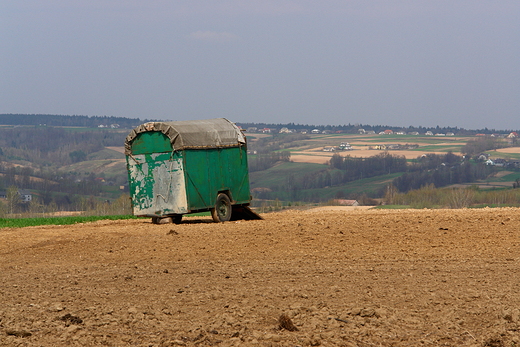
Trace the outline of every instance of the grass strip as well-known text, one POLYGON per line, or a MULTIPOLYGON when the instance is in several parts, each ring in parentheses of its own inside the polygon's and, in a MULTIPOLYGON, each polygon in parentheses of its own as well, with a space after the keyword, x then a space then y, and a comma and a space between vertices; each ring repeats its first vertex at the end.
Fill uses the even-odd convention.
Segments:
POLYGON ((19 228, 31 226, 48 225, 70 225, 80 223, 84 223, 93 222, 101 220, 116 220, 133 219, 137 219, 138 217, 131 215, 114 215, 110 216, 78 216, 56 217, 34 218, 14 218, 10 219, 4 218, 0 218, 0 228, 19 228))

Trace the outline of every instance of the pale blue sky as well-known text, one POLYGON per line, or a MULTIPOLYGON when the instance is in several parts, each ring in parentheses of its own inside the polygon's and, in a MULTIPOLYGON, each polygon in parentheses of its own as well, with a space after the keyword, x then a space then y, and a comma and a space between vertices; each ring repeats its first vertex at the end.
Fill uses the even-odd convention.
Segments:
POLYGON ((55 0, 0 0, 0 113, 34 113, 100 116, 114 116, 182 120, 224 117, 236 122, 322 124, 362 123, 371 125, 420 126, 454 126, 470 128, 520 129, 520 1, 444 0, 377 1, 243 0, 151 0, 91 0, 87 1, 55 0))

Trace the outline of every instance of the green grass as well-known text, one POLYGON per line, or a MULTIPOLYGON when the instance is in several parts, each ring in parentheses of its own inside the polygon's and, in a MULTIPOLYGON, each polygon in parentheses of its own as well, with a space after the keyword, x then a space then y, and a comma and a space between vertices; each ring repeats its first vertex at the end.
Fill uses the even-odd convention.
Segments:
POLYGON ((102 150, 97 152, 92 153, 88 156, 88 160, 99 160, 118 159, 125 159, 125 155, 124 154, 117 151, 110 149, 106 148, 102 150))
POLYGON ((496 158, 501 158, 511 160, 520 160, 520 153, 509 153, 503 152, 489 151, 485 152, 485 153, 489 154, 491 159, 496 158))
MULTIPOLYGON (((0 228, 19 228, 32 226, 49 225, 71 225, 81 223, 87 223, 102 220, 115 220, 138 219, 149 219, 149 217, 138 217, 131 215, 113 215, 111 216, 79 216, 57 217, 35 218, 0 218, 0 228)), ((186 217, 203 217, 211 216, 211 212, 198 212, 200 213, 185 214, 186 217)))
POLYGON ((12 219, 0 218, 0 228, 19 228, 31 226, 48 225, 71 225, 80 223, 84 223, 93 222, 101 220, 114 220, 137 219, 138 217, 131 215, 117 215, 113 216, 81 216, 59 217, 37 218, 28 218, 12 219))
MULTIPOLYGON (((407 143, 420 145, 417 151, 446 152, 451 151, 455 153, 459 153, 461 148, 471 137, 441 137, 418 135, 364 135, 342 134, 321 134, 317 135, 311 135, 310 139, 301 141, 312 147, 318 147, 339 145, 342 142, 348 142, 355 147, 359 148, 362 141, 363 146, 370 146, 366 143, 377 144, 394 144, 398 143, 402 144, 407 143)), ((298 152, 304 149, 303 147, 292 147, 292 151, 298 152)))
POLYGON ((473 209, 486 208, 494 208, 513 207, 518 207, 517 205, 507 204, 494 204, 490 203, 492 204, 482 204, 474 205, 467 208, 473 209))
POLYGON ((459 153, 462 147, 462 145, 431 145, 427 146, 421 146, 416 149, 414 149, 414 151, 425 152, 423 151, 440 152, 447 152, 451 151, 455 153, 459 153))
POLYGON ((384 187, 394 179, 402 175, 404 173, 395 173, 386 175, 357 180, 348 183, 344 185, 325 188, 302 190, 302 194, 309 194, 319 196, 323 202, 324 201, 335 199, 338 195, 347 196, 366 194, 369 196, 373 196, 377 195, 378 191, 384 187))
MULTIPOLYGON (((518 179, 520 179, 520 172, 514 172, 510 173, 501 177, 493 177, 489 179, 489 182, 508 182, 512 183, 516 181, 518 179)), ((510 171, 506 169, 504 170, 499 170, 502 171, 510 171)))
POLYGON ((93 172, 95 173, 99 173, 103 172, 106 178, 108 178, 123 174, 125 175, 127 174, 126 167, 126 162, 119 159, 106 159, 102 160, 93 160, 85 161, 61 167, 58 171, 65 172, 74 172, 88 174, 93 172))
POLYGON ((186 217, 204 217, 211 216, 211 212, 207 211, 209 212, 200 212, 183 215, 186 217))
POLYGON ((520 172, 515 172, 501 177, 501 180, 505 182, 513 182, 520 178, 520 172))
POLYGON ((306 174, 327 169, 327 165, 320 164, 304 163, 286 162, 281 164, 280 164, 266 170, 253 172, 250 173, 250 183, 252 187, 271 187, 284 185, 290 175, 298 176, 302 176, 306 174))
MULTIPOLYGON (((403 173, 396 173, 387 175, 379 176, 353 181, 340 186, 332 186, 324 188, 306 189, 298 190, 297 194, 285 191, 277 191, 273 189, 273 192, 269 195, 274 199, 278 199, 282 201, 318 201, 327 201, 338 198, 344 198, 349 196, 366 194, 369 196, 376 196, 381 189, 394 179, 403 173)), ((263 187, 273 188, 273 186, 264 185, 263 187)))

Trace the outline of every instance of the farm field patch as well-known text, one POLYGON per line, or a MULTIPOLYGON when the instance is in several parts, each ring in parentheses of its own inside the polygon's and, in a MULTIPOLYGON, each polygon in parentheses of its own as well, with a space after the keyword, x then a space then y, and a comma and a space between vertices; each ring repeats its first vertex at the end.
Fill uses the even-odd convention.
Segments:
POLYGON ((511 346, 520 344, 519 232, 520 210, 515 208, 468 210, 368 210, 333 207, 302 211, 293 210, 263 215, 266 220, 212 223, 210 217, 189 217, 181 224, 152 225, 150 220, 103 221, 69 226, 43 226, 18 229, 0 229, 0 303, 0 346, 83 346, 106 345, 172 346, 231 345, 258 346, 511 346), (289 327, 288 318, 297 330, 280 329, 281 315, 284 327, 289 327))

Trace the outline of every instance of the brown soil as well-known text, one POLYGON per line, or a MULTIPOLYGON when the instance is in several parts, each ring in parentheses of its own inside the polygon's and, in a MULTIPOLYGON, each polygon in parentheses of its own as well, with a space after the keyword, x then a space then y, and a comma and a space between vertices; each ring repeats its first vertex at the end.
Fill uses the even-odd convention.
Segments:
POLYGON ((496 152, 503 153, 520 153, 520 147, 511 147, 507 148, 497 149, 496 152))
POLYGON ((122 147, 107 147, 105 148, 110 149, 118 152, 124 154, 125 152, 124 146, 120 146, 122 147))
POLYGON ((338 154, 344 157, 348 156, 365 158, 375 156, 382 153, 387 152, 394 156, 403 156, 407 159, 415 159, 421 156, 421 155, 431 153, 439 155, 446 154, 443 152, 427 152, 399 150, 392 151, 374 150, 367 150, 369 149, 347 151, 329 152, 325 152, 318 149, 312 149, 312 150, 297 152, 291 155, 291 161, 296 162, 302 162, 324 164, 328 164, 333 154, 338 154))
POLYGON ((152 225, 150 220, 108 221, 70 226, 47 226, 0 230, 0 346, 319 346, 518 346, 520 342, 520 229, 520 209, 506 208, 474 210, 328 210, 290 211, 263 215, 266 220, 213 223, 209 217, 188 219, 181 224, 152 225))

